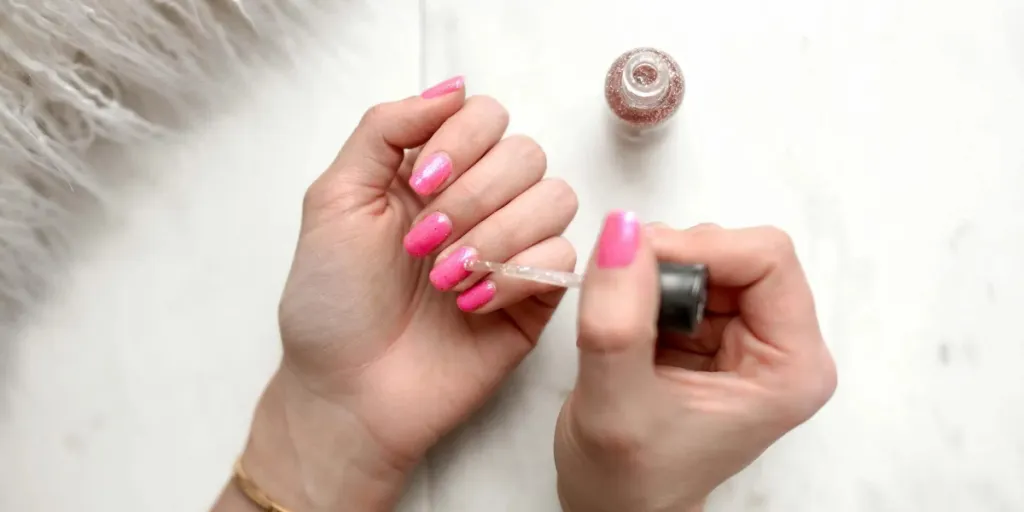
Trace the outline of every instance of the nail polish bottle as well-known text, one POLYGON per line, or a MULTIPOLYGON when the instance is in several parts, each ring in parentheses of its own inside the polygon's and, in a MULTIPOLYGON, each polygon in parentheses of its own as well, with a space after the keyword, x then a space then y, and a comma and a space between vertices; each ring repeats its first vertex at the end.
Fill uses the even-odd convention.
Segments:
POLYGON ((616 59, 608 71, 605 84, 605 97, 610 108, 626 136, 639 137, 663 126, 678 110, 683 98, 685 87, 683 75, 676 61, 666 53, 657 49, 644 47, 627 51, 616 59))

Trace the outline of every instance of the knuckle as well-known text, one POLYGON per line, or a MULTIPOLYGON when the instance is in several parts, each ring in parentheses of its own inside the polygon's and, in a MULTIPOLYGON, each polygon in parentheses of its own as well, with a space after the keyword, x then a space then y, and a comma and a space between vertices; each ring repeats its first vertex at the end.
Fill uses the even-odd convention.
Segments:
POLYGON ((510 117, 508 110, 496 99, 487 95, 478 95, 470 97, 467 101, 467 107, 474 109, 479 109, 487 114, 487 116, 493 119, 499 124, 505 126, 509 123, 510 117))
POLYGON ((549 178, 543 182, 549 187, 554 205, 565 210, 571 219, 578 212, 579 204, 578 196, 572 186, 566 180, 559 178, 549 178))
POLYGON ((807 421, 826 405, 836 391, 838 379, 835 364, 831 357, 827 355, 816 363, 814 372, 805 372, 784 399, 777 409, 787 427, 792 428, 807 421))
POLYGON ((584 426, 580 427, 581 436, 587 445, 597 451, 620 461, 627 461, 633 459, 643 451, 644 445, 643 436, 628 424, 614 420, 609 417, 602 420, 589 422, 584 426))
POLYGON ((677 232, 668 225, 662 222, 653 222, 645 224, 645 231, 649 237, 652 244, 656 252, 661 256, 667 238, 675 237, 677 232))
POLYGON ((761 227, 759 231, 768 252, 780 259, 786 258, 795 254, 795 245, 791 236, 783 230, 774 226, 761 227))
POLYGON ((315 181, 307 187, 303 195, 302 202, 302 207, 304 212, 312 209, 318 200, 319 192, 319 188, 316 181, 315 181))
POLYGON ((820 370, 816 379, 812 387, 808 390, 810 399, 819 409, 825 405, 833 396, 838 386, 838 372, 834 361, 831 356, 826 354, 820 365, 820 370))
POLYGON ((459 203, 464 203, 459 207, 468 212, 479 211, 490 211, 486 203, 485 198, 489 197, 489 188, 490 184, 480 180, 464 179, 455 181, 452 186, 455 192, 449 195, 458 198, 459 203), (481 210, 476 210, 476 208, 484 208, 481 210))
POLYGON ((547 168, 547 157, 546 153, 540 145, 532 138, 528 136, 520 134, 516 134, 506 138, 504 142, 508 148, 517 154, 520 163, 524 168, 529 169, 543 175, 547 168))
MULTIPOLYGON (((487 184, 471 180, 457 180, 449 187, 439 199, 427 207, 425 211, 444 211, 451 219, 474 218, 480 212, 492 211, 493 209, 487 184)), ((483 222, 477 221, 470 225, 466 225, 464 229, 471 230, 483 222)), ((499 216, 495 215, 487 218, 488 223, 500 221, 499 216)))
POLYGON ((334 213, 343 213, 357 207, 359 201, 342 177, 344 172, 340 170, 338 175, 325 174, 316 179, 305 191, 302 202, 302 211, 304 216, 311 217, 328 212, 334 213))
POLYGON ((381 104, 376 104, 368 108, 364 113, 359 124, 362 126, 375 126, 385 117, 386 111, 386 104, 380 103, 381 104))
POLYGON ((577 262, 577 254, 575 248, 569 240, 563 237, 557 237, 552 239, 553 252, 555 261, 563 264, 562 268, 570 271, 574 269, 577 262))
POLYGON ((594 350, 615 352, 636 345, 637 340, 653 339, 656 335, 653 325, 649 326, 638 322, 621 313, 613 311, 602 311, 595 314, 585 314, 580 316, 578 328, 579 335, 589 348, 594 350))
POLYGON ((306 190, 303 197, 303 211, 309 213, 318 210, 324 204, 329 201, 330 195, 327 189, 328 188, 322 178, 313 182, 306 190))
POLYGON ((523 230, 519 228, 519 220, 500 215, 496 215, 488 219, 486 228, 489 233, 497 234, 506 240, 512 241, 517 244, 521 242, 523 230))
POLYGON ((566 240, 567 247, 565 259, 566 265, 565 267, 567 271, 573 271, 578 263, 578 255, 574 247, 566 240))
POLYGON ((803 400, 801 396, 797 395, 795 396, 790 396, 785 400, 781 400, 773 407, 772 412, 777 418, 779 425, 783 431, 788 431, 802 424, 812 417, 818 408, 811 407, 807 401, 803 400))

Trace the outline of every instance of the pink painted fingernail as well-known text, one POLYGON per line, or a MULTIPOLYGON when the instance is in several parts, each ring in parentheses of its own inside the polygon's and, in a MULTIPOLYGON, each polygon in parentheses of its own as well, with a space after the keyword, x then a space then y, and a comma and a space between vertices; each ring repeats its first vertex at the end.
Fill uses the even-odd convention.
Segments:
POLYGON ((434 99, 457 91, 463 88, 465 83, 464 77, 460 75, 446 80, 437 84, 429 88, 422 93, 421 97, 425 99, 434 99))
POLYGON ((481 308, 493 299, 496 293, 496 287, 494 282, 489 280, 484 280, 476 284, 459 295, 456 300, 457 305, 462 311, 471 312, 481 308))
POLYGON ((409 181, 410 187, 418 194, 422 196, 429 195, 438 189, 450 175, 452 171, 452 163, 450 158, 445 152, 440 152, 432 155, 425 160, 412 174, 409 181))
POLYGON ((640 223, 634 212, 617 211, 610 212, 605 220, 603 229, 599 239, 597 250, 597 267, 602 268, 616 268, 625 267, 631 264, 639 247, 640 239, 642 233, 640 223))
POLYGON ((436 249, 452 232, 452 225, 450 220, 444 213, 436 212, 423 219, 411 229, 404 239, 404 248, 412 255, 416 257, 424 257, 436 249))
POLYGON ((442 291, 448 290, 454 287, 466 278, 472 273, 465 268, 466 261, 477 257, 477 251, 470 247, 462 247, 451 254, 435 266, 430 273, 429 278, 432 284, 438 289, 442 291))

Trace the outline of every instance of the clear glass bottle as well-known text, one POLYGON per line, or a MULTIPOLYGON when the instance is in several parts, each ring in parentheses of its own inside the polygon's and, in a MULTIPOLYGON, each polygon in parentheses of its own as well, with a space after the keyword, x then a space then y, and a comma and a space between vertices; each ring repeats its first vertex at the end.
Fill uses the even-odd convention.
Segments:
POLYGON ((622 126, 626 135, 637 137, 642 136, 663 126, 679 110, 685 90, 684 78, 679 66, 673 58, 661 50, 643 47, 627 51, 615 60, 608 72, 605 85, 605 96, 610 109, 622 126))

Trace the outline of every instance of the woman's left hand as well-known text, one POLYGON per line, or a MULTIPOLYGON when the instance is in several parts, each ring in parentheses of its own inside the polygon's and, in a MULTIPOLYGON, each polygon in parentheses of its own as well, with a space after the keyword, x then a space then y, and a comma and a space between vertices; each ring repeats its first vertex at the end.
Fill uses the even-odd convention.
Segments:
POLYGON ((519 136, 503 138, 509 118, 501 104, 488 97, 466 98, 460 78, 418 96, 370 108, 332 165, 307 191, 297 252, 280 307, 280 324, 284 350, 283 363, 260 403, 243 463, 251 476, 284 505, 300 510, 384 510, 392 506, 409 471, 435 442, 480 406, 533 348, 563 293, 549 286, 469 274, 462 266, 467 258, 515 262, 571 271, 577 258, 572 247, 561 235, 576 213, 577 199, 565 181, 545 179, 546 155, 532 139, 519 136))

